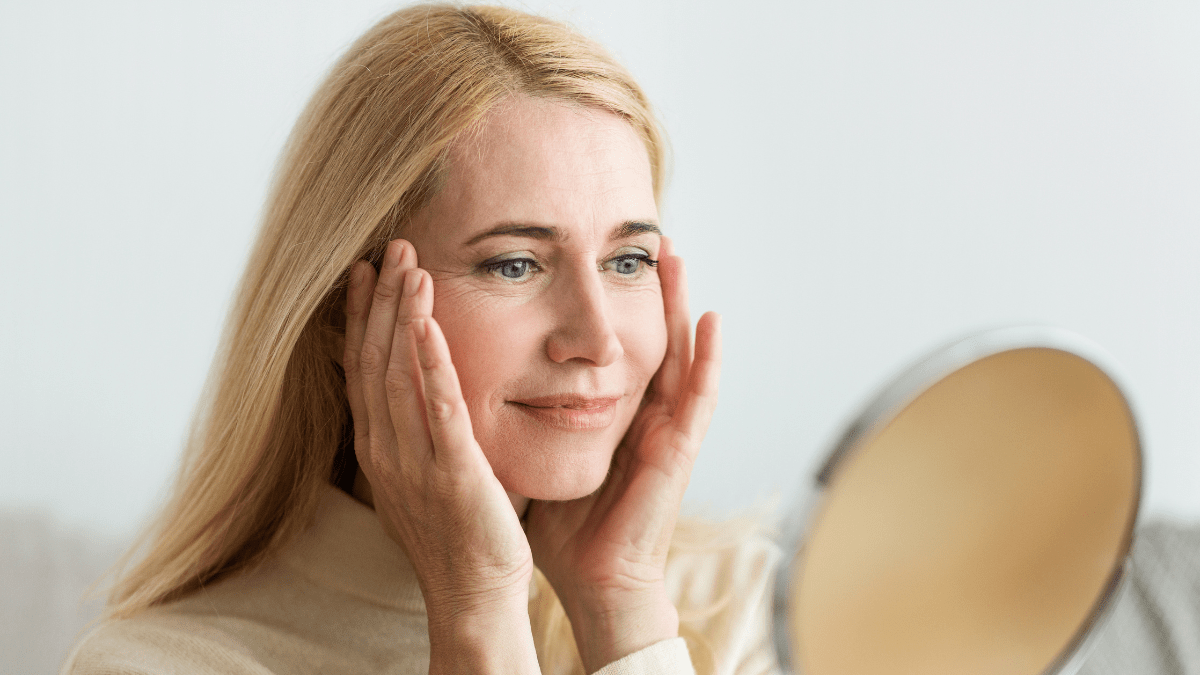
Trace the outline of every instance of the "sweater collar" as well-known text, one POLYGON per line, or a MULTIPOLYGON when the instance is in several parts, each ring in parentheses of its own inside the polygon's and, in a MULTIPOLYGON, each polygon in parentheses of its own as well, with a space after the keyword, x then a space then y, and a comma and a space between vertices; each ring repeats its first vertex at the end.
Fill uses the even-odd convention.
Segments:
POLYGON ((426 609, 412 565, 401 547, 385 533, 374 511, 332 485, 324 485, 313 523, 282 551, 282 558, 284 563, 324 586, 346 593, 371 603, 423 614, 426 609))

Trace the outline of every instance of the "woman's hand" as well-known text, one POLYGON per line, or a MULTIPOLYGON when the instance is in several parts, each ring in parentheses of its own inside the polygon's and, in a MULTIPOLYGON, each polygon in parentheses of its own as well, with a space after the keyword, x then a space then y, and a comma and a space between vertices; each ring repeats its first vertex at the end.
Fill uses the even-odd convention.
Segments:
POLYGON ((694 358, 682 259, 673 255, 670 241, 664 237, 658 265, 668 332, 668 349, 640 410, 614 456, 612 471, 599 492, 582 499, 566 502, 532 502, 526 515, 526 526, 535 561, 557 591, 569 616, 586 671, 590 673, 617 659, 678 634, 678 615, 666 592, 663 572, 669 545, 691 469, 716 404, 720 361, 719 317, 710 311, 697 324, 694 358))
POLYGON ((530 549, 516 513, 474 437, 468 412, 444 337, 432 316, 433 294, 431 277, 417 266, 415 251, 410 243, 398 239, 389 244, 377 279, 372 265, 360 260, 351 270, 346 306, 346 343, 343 363, 355 433, 355 454, 370 484, 374 507, 386 532, 404 548, 416 571, 428 611, 432 672, 538 672, 528 616, 528 592, 533 566, 530 549))

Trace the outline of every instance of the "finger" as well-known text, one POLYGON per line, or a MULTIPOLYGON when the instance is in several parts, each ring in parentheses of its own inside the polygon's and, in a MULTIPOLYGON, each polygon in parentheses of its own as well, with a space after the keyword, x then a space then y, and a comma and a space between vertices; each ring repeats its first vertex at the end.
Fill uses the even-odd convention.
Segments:
POLYGON ((438 323, 431 317, 416 320, 413 332, 416 337, 417 348, 424 385, 426 418, 434 450, 434 461, 448 471, 459 473, 478 466, 482 452, 475 441, 468 410, 446 341, 438 323))
POLYGON ((713 312, 706 312, 697 323, 696 336, 696 355, 692 365, 690 377, 674 419, 676 427, 688 439, 686 444, 690 459, 694 459, 717 404, 721 357, 720 316, 713 312))
POLYGON ((681 258, 669 252, 673 247, 668 238, 664 237, 664 247, 669 253, 659 255, 659 273, 661 281, 668 341, 666 353, 655 382, 654 390, 670 411, 675 411, 691 368, 693 348, 690 327, 686 281, 686 272, 681 258))
POLYGON ((342 363, 346 381, 347 393, 355 435, 356 447, 367 440, 369 422, 368 422, 360 363, 362 349, 376 276, 373 266, 366 261, 360 260, 351 267, 349 277, 349 286, 346 297, 344 314, 346 318, 344 354, 342 363))
POLYGON ((426 462, 432 459, 433 448, 425 423, 425 394, 417 351, 415 330, 419 321, 432 315, 432 281, 424 270, 415 267, 406 271, 402 285, 402 295, 393 327, 391 360, 386 381, 386 394, 391 420, 406 459, 426 462))
POLYGON ((364 333, 359 366, 361 374, 367 420, 373 448, 393 447, 395 438, 395 431, 391 419, 386 380, 392 355, 392 346, 403 278, 406 270, 415 266, 415 254, 411 245, 401 239, 389 242, 371 297, 369 313, 364 333))
POLYGON ((660 239, 659 257, 674 255, 674 248, 673 241, 668 237, 664 235, 660 239))

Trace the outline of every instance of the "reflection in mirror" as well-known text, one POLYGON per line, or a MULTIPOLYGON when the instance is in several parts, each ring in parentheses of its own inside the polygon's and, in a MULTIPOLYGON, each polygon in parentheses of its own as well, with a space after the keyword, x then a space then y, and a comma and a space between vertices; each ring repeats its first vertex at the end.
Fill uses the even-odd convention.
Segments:
POLYGON ((1067 669, 1111 599, 1122 573, 1140 496, 1140 452, 1135 424, 1124 397, 1108 376, 1090 361, 1062 349, 1037 346, 988 353, 911 392, 886 392, 893 400, 908 401, 874 420, 860 420, 854 428, 866 431, 848 447, 841 447, 822 475, 825 488, 789 573, 787 631, 793 670, 811 675, 1039 674, 1067 669))

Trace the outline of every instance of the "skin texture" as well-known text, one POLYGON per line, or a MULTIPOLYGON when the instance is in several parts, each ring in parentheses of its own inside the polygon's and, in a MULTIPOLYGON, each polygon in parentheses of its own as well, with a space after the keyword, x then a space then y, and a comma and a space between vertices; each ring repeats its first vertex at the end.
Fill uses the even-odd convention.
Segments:
POLYGON ((629 125, 612 114, 519 97, 490 115, 476 132, 452 147, 448 182, 410 226, 408 239, 390 243, 379 273, 363 261, 352 268, 343 361, 361 471, 355 495, 374 506, 384 528, 408 553, 423 589, 430 622, 431 672, 538 673, 527 611, 527 593, 535 561, 562 599, 588 672, 678 633, 678 616, 665 591, 662 567, 692 464, 716 403, 720 343, 718 316, 708 313, 698 322, 693 349, 682 262, 656 230, 656 213, 646 151, 629 125), (481 237, 499 226, 505 235, 481 237))

